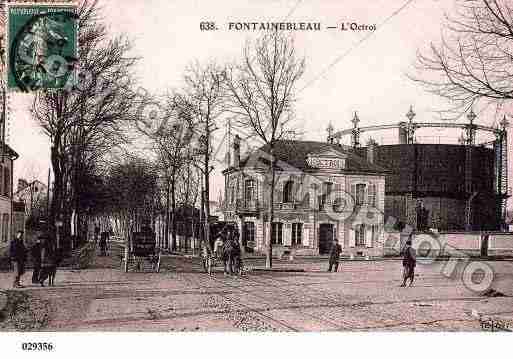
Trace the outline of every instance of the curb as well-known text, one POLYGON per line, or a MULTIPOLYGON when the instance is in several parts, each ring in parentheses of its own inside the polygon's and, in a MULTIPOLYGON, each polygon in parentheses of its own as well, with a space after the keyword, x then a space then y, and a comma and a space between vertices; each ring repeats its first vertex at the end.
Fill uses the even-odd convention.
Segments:
POLYGON ((285 268, 252 268, 251 271, 254 272, 305 272, 305 270, 303 269, 285 268))

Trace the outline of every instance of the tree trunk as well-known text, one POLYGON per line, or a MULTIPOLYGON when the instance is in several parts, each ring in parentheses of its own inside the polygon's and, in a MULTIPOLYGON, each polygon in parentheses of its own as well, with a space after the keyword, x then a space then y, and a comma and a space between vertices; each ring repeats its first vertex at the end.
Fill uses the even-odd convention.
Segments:
POLYGON ((169 245, 169 234, 170 214, 170 182, 168 179, 167 183, 166 198, 166 205, 165 226, 164 243, 165 248, 169 248, 168 243, 169 245))
POLYGON ((177 243, 176 236, 176 204, 175 183, 175 174, 172 175, 171 186, 171 207, 172 205, 171 212, 171 221, 172 243, 171 248, 174 252, 176 249, 176 241, 177 243))
POLYGON ((204 201, 205 209, 205 222, 206 224, 204 229, 205 231, 205 236, 204 236, 207 246, 210 252, 212 252, 212 247, 210 241, 210 212, 209 189, 209 185, 210 171, 209 164, 210 158, 209 154, 210 142, 210 134, 209 123, 207 120, 207 133, 205 155, 204 171, 205 179, 204 201))
POLYGON ((269 204, 269 229, 268 244, 266 256, 266 268, 272 268, 272 224, 274 221, 274 203, 275 181, 275 165, 274 150, 274 146, 272 145, 270 146, 271 164, 271 184, 269 204))
POLYGON ((54 144, 51 149, 51 159, 52 167, 54 175, 53 196, 52 196, 50 212, 47 225, 48 225, 48 231, 51 237, 55 238, 56 234, 56 226, 55 228, 56 221, 60 216, 61 203, 63 194, 63 174, 61 170, 61 164, 59 151, 54 144))

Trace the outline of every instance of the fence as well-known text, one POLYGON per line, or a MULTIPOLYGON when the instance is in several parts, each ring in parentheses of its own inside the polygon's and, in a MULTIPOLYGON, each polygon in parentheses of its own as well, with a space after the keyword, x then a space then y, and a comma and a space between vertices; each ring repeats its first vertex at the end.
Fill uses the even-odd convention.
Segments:
MULTIPOLYGON (((412 237, 412 246, 417 249, 419 255, 436 256, 446 257, 471 256, 494 256, 513 255, 513 233, 495 232, 441 232, 439 233, 415 233, 412 237)), ((402 235, 398 232, 386 233, 387 240, 385 240, 383 249, 384 255, 398 255, 405 242, 410 237, 407 235, 402 235)))

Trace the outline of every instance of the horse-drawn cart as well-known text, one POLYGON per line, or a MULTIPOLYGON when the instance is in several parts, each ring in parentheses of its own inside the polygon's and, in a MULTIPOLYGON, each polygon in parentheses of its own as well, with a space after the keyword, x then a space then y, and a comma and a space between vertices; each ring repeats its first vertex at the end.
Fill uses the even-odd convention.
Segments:
POLYGON ((156 237, 154 232, 150 230, 144 230, 140 232, 133 232, 125 249, 123 258, 121 259, 124 266, 124 271, 127 273, 131 265, 135 265, 136 270, 141 270, 144 266, 145 263, 150 263, 152 271, 159 272, 160 270, 161 256, 160 249, 156 247, 156 237))

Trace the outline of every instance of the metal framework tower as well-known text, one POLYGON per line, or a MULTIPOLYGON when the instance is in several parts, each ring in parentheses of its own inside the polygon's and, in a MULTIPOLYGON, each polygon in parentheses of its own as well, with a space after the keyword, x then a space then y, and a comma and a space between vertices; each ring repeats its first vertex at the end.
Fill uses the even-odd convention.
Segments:
POLYGON ((465 229, 468 231, 472 230, 472 201, 477 194, 473 192, 473 188, 472 167, 473 169, 472 157, 473 147, 475 143, 476 126, 474 125, 474 121, 477 117, 472 108, 470 112, 467 116, 469 123, 465 128, 465 166, 465 192, 467 197, 466 201, 465 212, 465 229))
POLYGON ((504 224, 506 219, 507 199, 510 195, 508 189, 508 163, 507 148, 508 150, 507 132, 508 122, 505 116, 504 117, 500 124, 500 129, 496 133, 496 139, 494 147, 495 152, 496 184, 496 193, 500 202, 499 210, 498 214, 502 224, 504 224))

